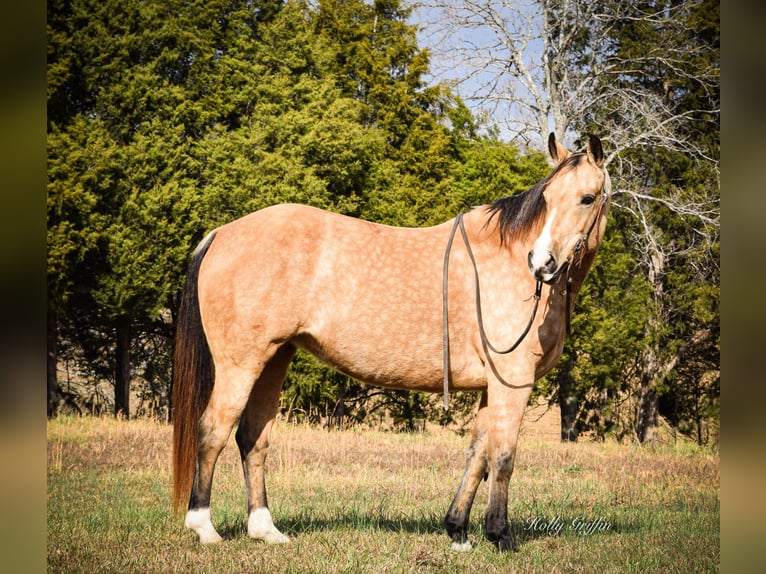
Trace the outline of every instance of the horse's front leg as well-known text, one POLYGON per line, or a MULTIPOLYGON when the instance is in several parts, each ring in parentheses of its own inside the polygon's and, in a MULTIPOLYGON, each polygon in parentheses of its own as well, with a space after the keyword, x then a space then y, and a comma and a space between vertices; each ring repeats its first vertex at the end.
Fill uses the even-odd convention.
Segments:
POLYGON ((467 551, 471 549, 471 544, 467 538, 467 532, 470 515, 476 492, 482 479, 486 477, 487 461, 487 439, 488 431, 487 424, 488 420, 486 407, 487 403, 486 391, 481 398, 475 424, 472 433, 471 443, 466 454, 466 469, 456 494, 445 518, 445 526, 452 541, 452 549, 458 551, 467 551))
POLYGON ((521 389, 497 389, 499 396, 495 396, 490 392, 487 411, 489 429, 487 443, 487 458, 489 495, 485 521, 485 536, 503 552, 516 549, 508 521, 508 496, 509 484, 515 462, 517 442, 523 414, 532 386, 521 389))

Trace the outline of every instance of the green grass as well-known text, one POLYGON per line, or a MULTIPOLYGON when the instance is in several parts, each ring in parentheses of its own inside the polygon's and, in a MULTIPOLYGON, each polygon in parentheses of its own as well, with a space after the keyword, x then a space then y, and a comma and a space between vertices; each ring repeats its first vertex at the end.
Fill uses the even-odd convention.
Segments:
POLYGON ((244 490, 236 448, 230 443, 218 464, 213 492, 212 517, 225 542, 204 548, 170 511, 170 427, 147 421, 118 422, 110 419, 62 418, 48 423, 48 460, 47 551, 49 572, 310 572, 314 573, 533 572, 710 572, 719 570, 719 460, 716 454, 686 446, 651 450, 611 443, 564 444, 532 436, 522 437, 511 487, 510 517, 519 549, 515 554, 500 554, 480 534, 486 500, 486 486, 480 486, 471 520, 472 552, 452 553, 441 520, 460 480, 468 438, 437 430, 418 435, 363 430, 335 432, 281 424, 274 428, 267 480, 271 510, 278 527, 293 539, 287 546, 269 546, 247 538, 244 490), (562 524, 559 534, 527 527, 535 520, 562 524), (589 535, 572 527, 574 521, 596 522, 602 529, 589 535))

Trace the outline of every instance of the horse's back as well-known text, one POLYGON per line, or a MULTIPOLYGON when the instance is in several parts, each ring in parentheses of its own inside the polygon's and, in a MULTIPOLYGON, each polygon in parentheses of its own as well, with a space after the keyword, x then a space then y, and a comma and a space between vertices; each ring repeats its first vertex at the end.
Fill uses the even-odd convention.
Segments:
POLYGON ((304 205, 280 204, 257 211, 223 226, 217 230, 215 243, 211 248, 211 257, 218 257, 220 267, 232 273, 258 265, 252 272, 261 274, 280 271, 281 279, 293 278, 292 288, 305 283, 308 278, 316 280, 334 278, 346 286, 346 296, 352 296, 353 281, 366 281, 365 289, 374 290, 372 276, 384 282, 389 274, 409 271, 415 261, 422 267, 424 257, 436 260, 436 269, 441 265, 440 257, 443 247, 437 228, 398 228, 370 222, 304 205))
POLYGON ((218 329, 226 331, 229 345, 253 332, 252 346, 288 340, 307 348, 340 369, 363 380, 381 383, 376 374, 384 375, 391 385, 405 387, 424 383, 423 360, 433 365, 433 378, 439 382, 441 353, 441 282, 442 254, 446 232, 437 228, 411 229, 385 226, 305 206, 284 204, 258 211, 219 228, 202 268, 199 287, 203 312, 218 329), (410 357, 418 357, 417 375, 406 365, 410 357), (390 381, 392 372, 396 372, 398 381, 390 381))

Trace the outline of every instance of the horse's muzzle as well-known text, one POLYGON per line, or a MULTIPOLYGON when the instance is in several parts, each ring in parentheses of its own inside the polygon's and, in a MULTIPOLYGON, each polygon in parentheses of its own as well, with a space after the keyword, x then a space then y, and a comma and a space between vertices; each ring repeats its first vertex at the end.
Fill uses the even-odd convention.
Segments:
POLYGON ((565 269, 567 265, 566 261, 560 266, 555 257, 549 252, 546 259, 540 264, 534 263, 534 252, 530 251, 528 255, 528 264, 529 268, 536 280, 546 283, 554 283, 565 269))

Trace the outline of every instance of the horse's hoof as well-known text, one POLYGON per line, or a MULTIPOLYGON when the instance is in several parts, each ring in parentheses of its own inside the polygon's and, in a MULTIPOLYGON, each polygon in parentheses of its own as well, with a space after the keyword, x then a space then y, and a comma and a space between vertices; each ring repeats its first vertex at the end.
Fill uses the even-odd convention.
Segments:
POLYGON ((463 542, 452 542, 451 546, 451 550, 457 552, 468 552, 472 550, 472 545, 470 541, 467 540, 463 542))
POLYGON ((290 542, 290 539, 279 531, 274 524, 270 512, 268 508, 262 507, 252 511, 249 517, 248 524, 248 533, 251 538, 262 540, 268 544, 282 544, 290 542))
POLYGON ((285 544, 290 542, 290 538, 282 533, 275 529, 274 531, 268 533, 264 536, 262 538, 263 541, 268 544, 285 544))
POLYGON ((220 543, 223 539, 217 532, 213 531, 214 532, 200 534, 200 543, 204 545, 220 543))

